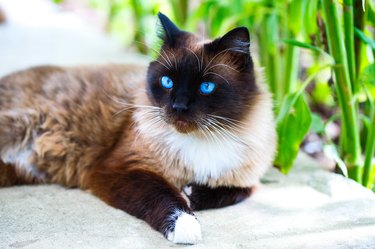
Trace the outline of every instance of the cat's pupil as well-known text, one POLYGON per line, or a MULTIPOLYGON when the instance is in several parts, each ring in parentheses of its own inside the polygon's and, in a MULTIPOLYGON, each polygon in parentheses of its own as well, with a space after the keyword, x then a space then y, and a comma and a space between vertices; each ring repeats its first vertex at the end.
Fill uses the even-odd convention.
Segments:
POLYGON ((163 76, 160 78, 160 82, 163 87, 167 89, 171 89, 173 87, 173 83, 172 79, 167 76, 163 76))
POLYGON ((207 94, 211 94, 214 90, 216 87, 215 83, 211 82, 203 82, 202 84, 201 82, 200 89, 201 93, 207 95, 207 94))

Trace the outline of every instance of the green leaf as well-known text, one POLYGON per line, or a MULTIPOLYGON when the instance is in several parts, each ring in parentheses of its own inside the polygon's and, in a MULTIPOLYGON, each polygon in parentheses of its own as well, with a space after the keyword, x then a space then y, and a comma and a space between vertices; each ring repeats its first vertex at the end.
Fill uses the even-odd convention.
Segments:
POLYGON ((283 42, 288 44, 304 48, 317 52, 329 59, 329 62, 330 60, 332 64, 333 63, 333 59, 330 54, 329 54, 322 49, 318 47, 305 43, 296 40, 290 39, 284 39, 283 42))
POLYGON ((309 35, 314 34, 318 31, 317 18, 318 8, 319 0, 309 0, 307 3, 307 4, 304 16, 304 28, 305 32, 309 35))
POLYGON ((373 49, 371 50, 375 50, 375 41, 368 37, 360 30, 356 28, 354 28, 354 32, 356 36, 366 44, 370 46, 373 49))
POLYGON ((294 35, 296 35, 300 33, 303 26, 302 23, 304 14, 304 10, 306 6, 306 0, 292 0, 288 5, 288 26, 294 35))
POLYGON ((365 85, 363 86, 368 86, 369 84, 373 86, 375 86, 375 63, 372 63, 372 64, 363 69, 363 70, 360 75, 359 74, 358 81, 359 83, 365 85))
POLYGON ((296 92, 285 97, 277 119, 277 129, 279 142, 278 147, 278 153, 274 162, 276 166, 278 166, 283 173, 288 173, 291 168, 296 157, 301 143, 309 130, 312 120, 311 112, 307 103, 302 93, 300 92, 296 92))
POLYGON ((317 47, 312 45, 295 40, 291 39, 284 39, 283 42, 288 44, 296 46, 307 49, 324 54, 325 56, 327 53, 325 51, 320 48, 317 47))

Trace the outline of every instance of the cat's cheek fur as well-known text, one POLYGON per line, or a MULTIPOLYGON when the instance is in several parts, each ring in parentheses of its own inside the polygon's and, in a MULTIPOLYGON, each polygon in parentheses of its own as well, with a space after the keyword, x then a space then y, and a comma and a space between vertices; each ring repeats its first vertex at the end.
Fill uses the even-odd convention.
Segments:
POLYGON ((193 214, 189 214, 185 212, 177 211, 172 215, 173 220, 175 220, 173 230, 167 232, 166 236, 168 240, 174 243, 179 244, 195 244, 202 239, 201 229, 200 224, 197 219, 193 214))

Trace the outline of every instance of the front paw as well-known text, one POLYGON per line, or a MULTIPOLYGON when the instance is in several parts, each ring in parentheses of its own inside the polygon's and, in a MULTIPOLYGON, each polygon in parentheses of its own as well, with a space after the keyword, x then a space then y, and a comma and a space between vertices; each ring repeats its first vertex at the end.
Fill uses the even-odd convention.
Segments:
POLYGON ((202 239, 201 230, 200 224, 195 216, 191 214, 189 214, 185 212, 178 212, 178 213, 174 215, 177 215, 177 219, 175 221, 173 230, 167 233, 167 239, 177 244, 195 244, 202 239))

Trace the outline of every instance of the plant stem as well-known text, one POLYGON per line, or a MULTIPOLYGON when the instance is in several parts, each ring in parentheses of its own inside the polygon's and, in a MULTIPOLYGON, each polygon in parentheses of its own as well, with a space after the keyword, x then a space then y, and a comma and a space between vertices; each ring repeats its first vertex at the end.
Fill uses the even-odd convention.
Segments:
POLYGON ((139 52, 143 54, 147 54, 148 50, 147 46, 145 44, 144 22, 142 5, 141 1, 137 0, 132 0, 131 2, 133 9, 134 18, 134 22, 136 26, 135 29, 135 33, 134 37, 135 41, 137 41, 136 45, 139 52))
MULTIPOLYGON (((365 26, 365 13, 362 8, 362 0, 354 0, 354 25, 358 30, 363 31, 365 26)), ((356 35, 354 39, 355 51, 355 60, 356 70, 356 74, 359 75, 361 66, 361 51, 362 43, 360 39, 359 39, 356 35)))
POLYGON ((348 65, 343 36, 343 34, 339 20, 338 10, 334 0, 322 0, 327 34, 328 38, 329 49, 335 61, 334 71, 335 79, 335 86, 342 115, 342 123, 345 133, 341 133, 340 139, 346 138, 347 143, 344 143, 342 154, 343 154, 348 168, 349 177, 361 183, 361 171, 360 164, 361 150, 359 136, 359 130, 357 108, 356 109, 357 103, 353 97, 349 73, 348 70, 348 65))
POLYGON ((178 24, 181 28, 184 28, 186 24, 188 12, 188 0, 172 0, 170 1, 174 14, 175 18, 178 24))
MULTIPOLYGON (((275 99, 279 103, 281 103, 282 95, 283 90, 281 89, 282 85, 279 82, 279 70, 280 56, 278 42, 279 41, 278 36, 279 31, 278 26, 278 17, 276 11, 272 9, 270 13, 266 15, 264 22, 264 35, 263 40, 266 41, 263 45, 266 46, 267 51, 266 54, 267 54, 266 75, 268 79, 270 87, 275 99)), ((270 8, 273 8, 275 7, 270 5, 270 8)))
POLYGON ((375 149, 375 104, 373 98, 372 100, 370 95, 370 100, 372 113, 371 116, 371 125, 366 142, 365 157, 364 167, 363 178, 363 182, 362 184, 366 187, 370 188, 373 183, 374 179, 370 179, 370 175, 373 170, 372 160, 374 155, 375 149))
POLYGON ((356 82, 356 74, 354 46, 354 25, 353 16, 354 18, 353 9, 353 0, 344 0, 343 9, 344 26, 345 38, 345 47, 347 54, 348 67, 351 85, 352 86, 352 90, 354 94, 358 92, 358 88, 356 82))
POLYGON ((299 49, 295 46, 287 44, 286 49, 286 63, 284 73, 284 85, 283 94, 285 95, 295 90, 295 85, 298 74, 298 55, 299 49))

